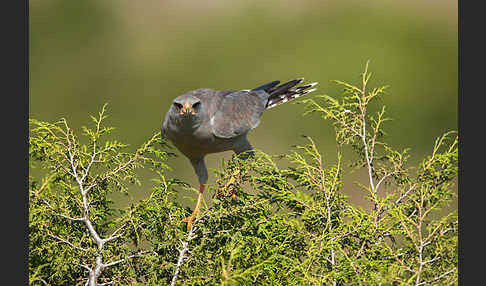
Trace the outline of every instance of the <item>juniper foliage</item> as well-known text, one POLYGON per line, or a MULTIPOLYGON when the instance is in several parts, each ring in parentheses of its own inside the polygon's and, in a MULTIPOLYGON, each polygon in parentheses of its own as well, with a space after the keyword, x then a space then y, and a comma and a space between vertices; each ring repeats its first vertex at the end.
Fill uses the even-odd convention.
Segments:
POLYGON ((39 180, 31 176, 29 192, 29 279, 32 285, 325 285, 457 285, 457 213, 449 208, 455 197, 454 187, 458 169, 457 136, 455 132, 448 132, 436 140, 431 152, 416 169, 408 166, 408 150, 397 150, 385 142, 384 123, 388 120, 381 98, 385 95, 386 87, 367 88, 371 75, 366 64, 359 86, 337 80, 344 93, 338 98, 325 95, 302 101, 307 107, 306 113, 316 113, 335 126, 338 154, 334 164, 327 163, 312 138, 306 137, 306 144, 294 147, 285 155, 269 155, 257 150, 252 158, 242 161, 237 155, 220 164, 215 185, 209 186, 203 210, 188 231, 182 219, 192 211, 176 202, 176 191, 190 186, 165 174, 171 152, 165 141, 156 133, 134 153, 123 151, 127 145, 105 138, 114 128, 104 126, 105 106, 94 120, 94 127, 82 129, 89 143, 82 144, 64 119, 53 124, 30 119, 31 130, 29 155, 31 167, 39 166, 47 173, 39 180), (150 196, 123 209, 116 209, 109 199, 112 192, 126 192, 128 183, 138 183, 136 168, 151 167, 156 177, 150 196), (370 205, 370 209, 351 204, 342 192, 343 174, 348 171, 342 149, 349 145, 359 159, 353 158, 352 168, 365 169, 367 180, 355 184, 370 205), (370 103, 379 105, 378 112, 370 113, 370 103), (231 186, 224 187, 231 176, 237 178, 231 186))

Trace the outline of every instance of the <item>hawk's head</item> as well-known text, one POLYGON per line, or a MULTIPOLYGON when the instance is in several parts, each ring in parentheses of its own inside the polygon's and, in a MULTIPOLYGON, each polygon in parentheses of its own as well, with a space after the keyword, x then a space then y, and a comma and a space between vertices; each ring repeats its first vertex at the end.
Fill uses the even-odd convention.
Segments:
POLYGON ((200 99, 190 95, 183 95, 174 99, 172 105, 172 112, 177 115, 183 117, 196 117, 200 114, 201 108, 201 103, 200 99))
POLYGON ((204 116, 203 110, 204 106, 200 99, 192 95, 188 94, 184 94, 175 98, 169 111, 170 116, 174 122, 178 122, 176 124, 180 126, 182 125, 188 127, 195 128, 199 126, 203 122, 204 116))

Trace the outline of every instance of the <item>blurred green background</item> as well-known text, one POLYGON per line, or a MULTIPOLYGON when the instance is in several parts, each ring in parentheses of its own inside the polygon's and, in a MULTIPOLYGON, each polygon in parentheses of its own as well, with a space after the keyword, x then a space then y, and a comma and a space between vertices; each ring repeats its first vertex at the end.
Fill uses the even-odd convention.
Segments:
MULTIPOLYGON (((388 141, 398 148, 412 148, 410 162, 415 164, 431 151, 434 140, 444 132, 457 128, 458 56, 457 1, 394 1, 380 0, 358 1, 316 1, 312 0, 246 1, 175 1, 88 0, 78 1, 54 0, 30 0, 30 76, 29 117, 51 122, 64 116, 79 133, 82 125, 91 124, 88 114, 97 114, 104 102, 108 102, 109 123, 117 128, 113 135, 123 142, 130 143, 132 151, 159 129, 172 99, 187 91, 202 87, 221 89, 248 89, 276 79, 283 81, 304 76, 307 82, 319 81, 318 90, 309 96, 324 94, 339 96, 342 90, 330 81, 337 79, 358 84, 367 59, 373 74, 371 85, 391 85, 384 100, 389 116, 394 118, 384 127, 388 132, 388 141)), ((328 163, 335 163, 336 147, 332 125, 315 115, 303 116, 303 105, 287 104, 264 113, 260 126, 248 134, 253 146, 269 154, 287 153, 292 145, 306 143, 301 134, 313 137, 328 163)), ((197 185, 197 179, 186 158, 171 158, 172 171, 168 175, 178 177, 193 185, 197 185)), ((143 184, 131 188, 131 199, 116 199, 121 204, 145 197, 152 184, 147 173, 142 172, 143 184)), ((346 177, 345 192, 356 198, 361 197, 352 181, 360 177, 359 172, 346 177)), ((207 156, 208 168, 217 168, 222 158, 229 158, 232 152, 207 156)), ((181 200, 193 194, 183 190, 180 195, 181 200)), ((210 174, 210 183, 214 181, 214 175, 210 174)))

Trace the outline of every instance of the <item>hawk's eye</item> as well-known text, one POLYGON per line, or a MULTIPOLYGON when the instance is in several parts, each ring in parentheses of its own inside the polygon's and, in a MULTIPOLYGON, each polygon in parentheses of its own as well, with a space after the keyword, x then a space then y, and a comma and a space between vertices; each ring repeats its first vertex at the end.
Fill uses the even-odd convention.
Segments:
POLYGON ((199 108, 201 104, 200 100, 199 102, 194 103, 192 106, 194 109, 199 108))
POLYGON ((183 105, 177 102, 174 102, 173 105, 179 110, 183 108, 183 105))

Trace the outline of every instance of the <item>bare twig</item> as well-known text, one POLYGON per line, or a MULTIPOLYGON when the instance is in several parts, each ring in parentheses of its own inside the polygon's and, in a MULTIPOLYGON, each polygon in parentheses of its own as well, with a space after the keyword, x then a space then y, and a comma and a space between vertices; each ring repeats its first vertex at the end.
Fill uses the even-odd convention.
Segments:
POLYGON ((417 183, 414 183, 405 193, 396 200, 394 204, 397 205, 407 196, 408 196, 409 193, 416 187, 417 183))
POLYGON ((67 244, 73 248, 83 251, 84 251, 88 250, 84 248, 79 246, 75 245, 67 240, 65 239, 63 239, 57 236, 50 233, 48 235, 53 238, 57 240, 66 244, 67 244))
POLYGON ((383 176, 377 183, 375 187, 376 192, 378 192, 378 190, 380 186, 386 179, 395 174, 397 173, 395 172, 390 172, 392 173, 387 173, 384 175, 383 176))
POLYGON ((177 262, 176 269, 172 278, 171 285, 172 286, 174 286, 176 282, 178 276, 180 272, 181 267, 186 254, 189 250, 189 242, 195 238, 194 231, 197 229, 196 224, 199 222, 200 218, 194 221, 190 228, 186 241, 180 241, 182 245, 182 247, 179 251, 179 257, 177 262))
POLYGON ((42 201, 52 210, 54 214, 62 217, 71 221, 84 221, 85 218, 84 217, 80 217, 76 218, 62 214, 57 212, 53 206, 46 200, 43 199, 42 201))
POLYGON ((104 244, 110 241, 118 238, 124 235, 126 233, 122 232, 118 234, 117 233, 127 225, 125 224, 124 224, 121 226, 112 233, 108 238, 102 239, 104 244))
POLYGON ((84 192, 88 193, 91 189, 99 184, 99 182, 102 182, 115 175, 119 172, 125 169, 129 166, 139 158, 139 154, 137 154, 128 161, 121 165, 116 169, 109 174, 105 176, 97 181, 94 182, 90 185, 84 189, 84 192))
POLYGON ((131 258, 138 257, 136 256, 141 256, 149 252, 150 251, 142 251, 144 252, 135 253, 137 254, 130 255, 122 259, 117 260, 109 263, 105 263, 103 264, 103 268, 110 267, 125 261, 131 258))
MULTIPOLYGON (((366 64, 365 70, 362 75, 362 88, 360 92, 363 97, 363 102, 359 101, 359 105, 361 113, 361 119, 362 127, 360 137, 362 141, 366 162, 370 187, 373 194, 376 194, 376 190, 373 178, 373 173, 372 160, 373 154, 370 154, 370 148, 366 139, 366 133, 367 135, 366 126, 366 103, 367 105, 366 96, 366 92, 367 78, 366 78, 368 67, 368 61, 366 64)), ((377 205, 375 201, 375 210, 377 205)))
MULTIPOLYGON (((410 192, 414 190, 417 185, 417 183, 414 183, 410 188, 397 199, 394 203, 394 205, 397 205, 401 203, 403 199, 404 199, 408 196, 410 192)), ((380 220, 383 213, 389 208, 385 207, 383 208, 382 208, 378 214, 377 219, 378 220, 380 220)))
POLYGON ((93 271, 92 270, 88 265, 84 264, 79 264, 80 267, 84 268, 89 271, 93 271))
POLYGON ((445 272, 439 276, 431 280, 425 281, 418 283, 415 284, 415 286, 419 286, 429 284, 439 280, 443 278, 449 274, 455 271, 456 269, 456 267, 454 267, 454 268, 446 272, 445 272))

